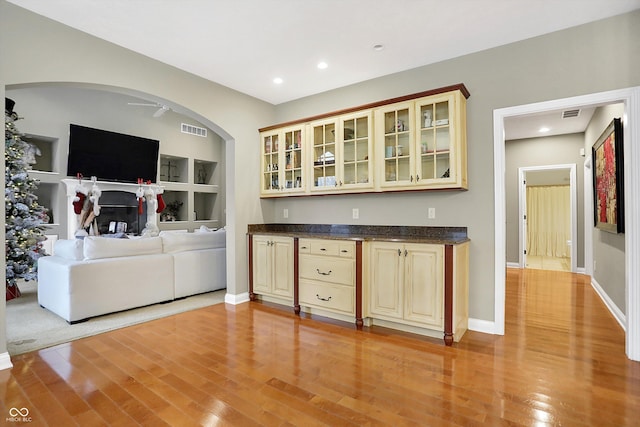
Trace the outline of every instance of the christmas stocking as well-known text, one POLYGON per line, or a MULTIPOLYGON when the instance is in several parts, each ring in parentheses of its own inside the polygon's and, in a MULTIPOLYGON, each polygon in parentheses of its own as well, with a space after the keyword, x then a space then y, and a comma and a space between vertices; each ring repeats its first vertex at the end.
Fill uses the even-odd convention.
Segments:
POLYGON ((74 210, 74 213, 79 215, 81 213, 84 203, 86 196, 86 195, 81 192, 76 192, 76 194, 72 202, 74 210))
POLYGON ((75 196, 72 203, 74 209, 74 213, 80 215, 84 204, 85 200, 88 194, 88 190, 81 185, 79 183, 75 188, 75 196))
POLYGON ((140 186, 136 192, 136 195, 138 203, 138 214, 142 216, 143 211, 144 195, 144 191, 142 187, 140 186))
POLYGON ((161 212, 165 209, 166 205, 161 194, 157 194, 157 206, 156 213, 163 213, 161 212))

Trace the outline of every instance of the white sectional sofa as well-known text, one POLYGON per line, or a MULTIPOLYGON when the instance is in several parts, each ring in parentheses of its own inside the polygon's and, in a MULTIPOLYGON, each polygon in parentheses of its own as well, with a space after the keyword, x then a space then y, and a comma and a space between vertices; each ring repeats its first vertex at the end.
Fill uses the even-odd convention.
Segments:
POLYGON ((162 302, 166 302, 196 294, 226 288, 226 235, 224 229, 191 233, 183 232, 161 232, 159 236, 124 239, 91 236, 81 240, 58 240, 54 247, 55 255, 40 258, 38 262, 38 300, 40 305, 62 317, 70 323, 74 323, 105 314, 162 302))

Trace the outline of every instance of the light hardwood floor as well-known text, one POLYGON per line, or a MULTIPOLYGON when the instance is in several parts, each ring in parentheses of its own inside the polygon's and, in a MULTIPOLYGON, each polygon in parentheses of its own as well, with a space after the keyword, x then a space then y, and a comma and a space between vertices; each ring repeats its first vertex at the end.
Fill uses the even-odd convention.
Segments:
POLYGON ((441 341, 375 328, 357 331, 351 325, 300 318, 282 309, 253 302, 236 306, 222 304, 99 335, 13 358, 14 367, 0 376, 0 420, 5 422, 11 408, 28 408, 31 426, 151 425, 316 426, 412 425, 429 426, 555 425, 570 426, 638 426, 640 422, 640 363, 625 359, 623 332, 590 286, 585 276, 561 272, 507 269, 506 336, 494 336, 469 331, 455 347, 445 347, 441 341))

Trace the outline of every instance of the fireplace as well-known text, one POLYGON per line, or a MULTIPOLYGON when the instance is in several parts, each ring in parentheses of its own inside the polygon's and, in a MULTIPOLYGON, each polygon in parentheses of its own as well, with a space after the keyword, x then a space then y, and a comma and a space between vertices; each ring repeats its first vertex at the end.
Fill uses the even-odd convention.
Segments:
POLYGON ((156 184, 134 184, 99 181, 94 182, 85 180, 80 182, 76 179, 63 179, 62 182, 66 185, 67 203, 67 238, 73 239, 79 226, 79 216, 74 213, 72 203, 76 193, 76 189, 79 184, 87 190, 96 184, 102 193, 99 199, 100 215, 96 218, 99 234, 110 234, 110 225, 115 233, 118 225, 126 224, 126 233, 139 235, 148 224, 157 225, 157 216, 156 212, 157 202, 155 196, 143 203, 143 213, 138 215, 138 203, 136 192, 142 187, 146 195, 150 190, 155 195, 162 194, 164 189, 156 184))
POLYGON ((142 208, 143 212, 139 215, 138 202, 137 198, 134 193, 116 190, 112 191, 103 191, 100 200, 100 215, 96 218, 99 234, 112 234, 118 232, 123 232, 130 234, 139 235, 145 227, 147 217, 146 213, 147 209, 146 203, 143 203, 142 208))

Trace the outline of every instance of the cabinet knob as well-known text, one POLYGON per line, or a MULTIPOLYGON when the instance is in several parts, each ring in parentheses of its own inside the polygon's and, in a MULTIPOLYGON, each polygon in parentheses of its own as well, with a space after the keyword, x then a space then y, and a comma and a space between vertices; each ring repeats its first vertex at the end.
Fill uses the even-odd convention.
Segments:
POLYGON ((408 252, 405 248, 404 254, 405 258, 408 254, 408 252))
POLYGON ((410 182, 413 182, 413 175, 411 175, 410 178, 410 182))
POLYGON ((401 249, 398 249, 398 256, 401 256, 402 252, 401 253, 401 249))
POLYGON ((419 175, 416 175, 416 181, 417 183, 420 179, 419 175))
POLYGON ((324 298, 320 296, 318 295, 320 294, 316 294, 317 299, 323 301, 329 301, 331 300, 331 296, 324 298))
POLYGON ((322 272, 318 269, 316 269, 318 274, 326 276, 330 275, 333 272, 330 270, 327 272, 322 272))

